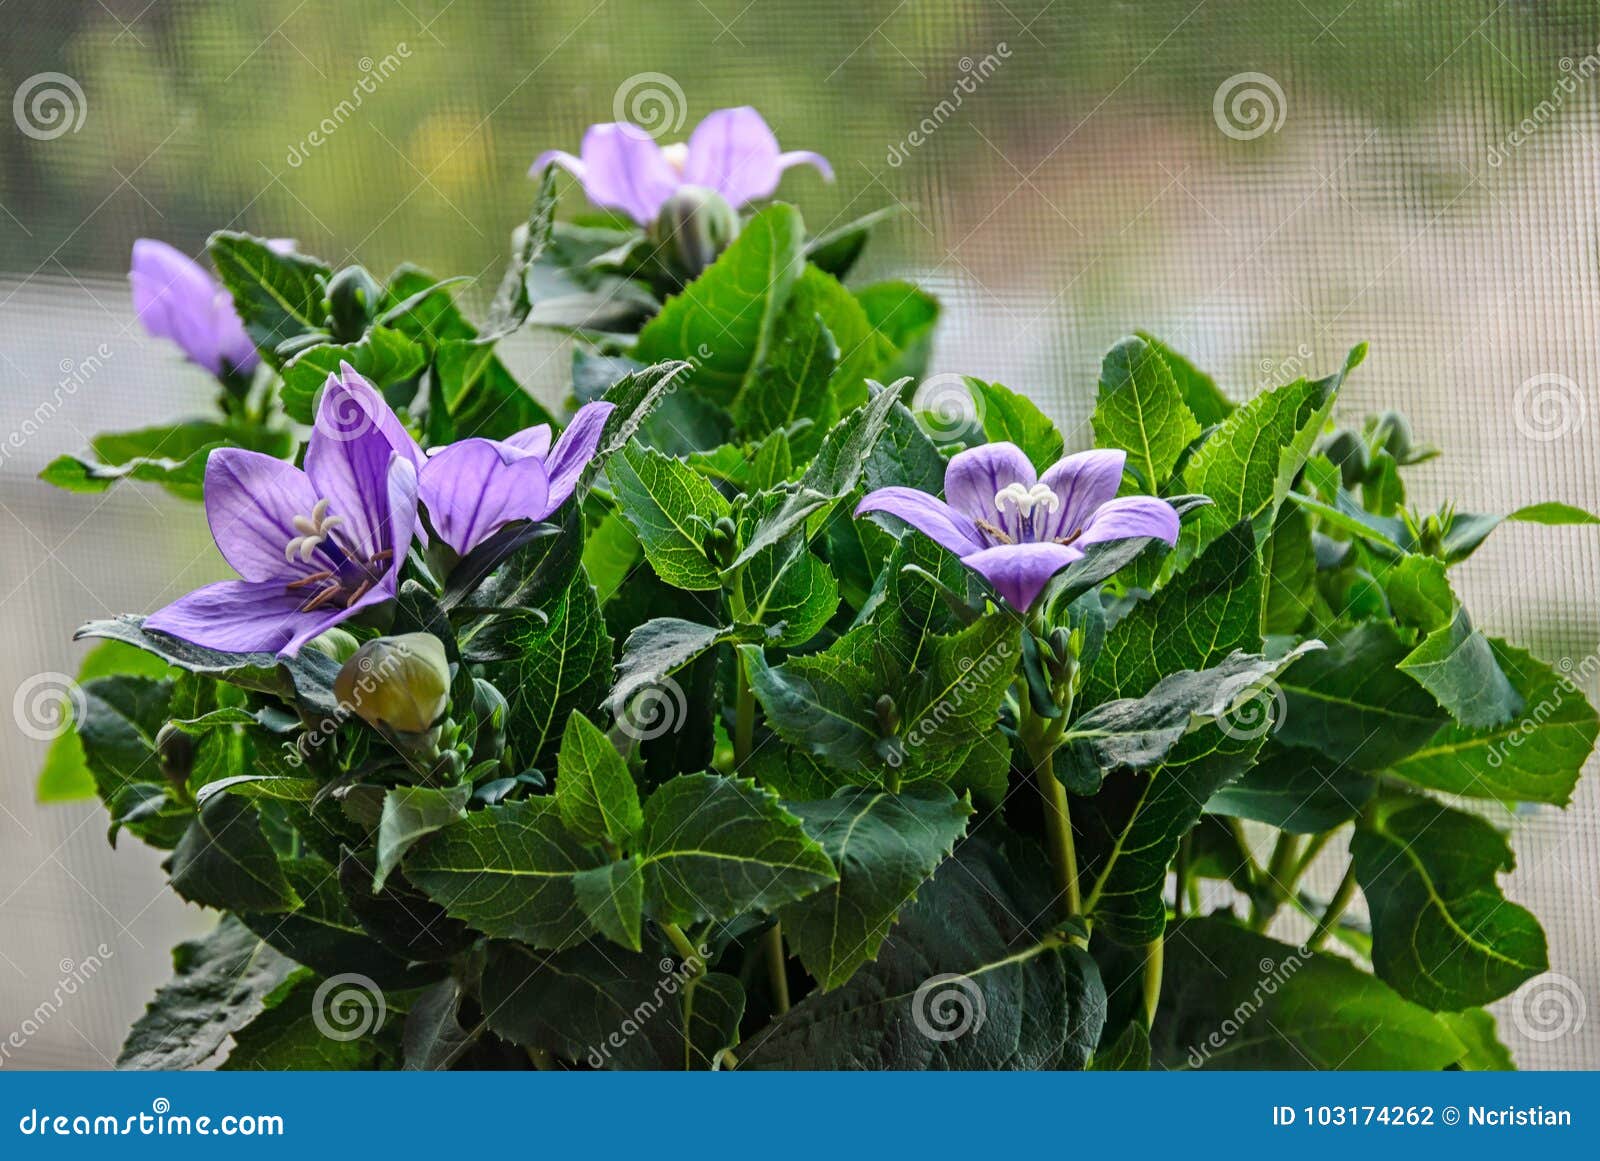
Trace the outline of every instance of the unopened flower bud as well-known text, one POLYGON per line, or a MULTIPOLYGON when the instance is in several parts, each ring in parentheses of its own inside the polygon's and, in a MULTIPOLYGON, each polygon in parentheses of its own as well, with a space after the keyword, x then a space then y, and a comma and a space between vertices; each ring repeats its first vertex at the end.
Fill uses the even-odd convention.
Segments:
POLYGON ((170 784, 182 793, 186 791, 188 778, 193 768, 195 746, 193 738, 174 723, 168 722, 158 731, 155 741, 155 747, 159 768, 170 784))
POLYGON ((315 650, 342 664, 350 658, 359 647, 359 642, 350 632, 338 627, 331 627, 307 643, 307 647, 315 650))
POLYGON ((1340 469, 1342 481, 1347 488, 1352 488, 1365 481, 1369 468, 1369 458, 1366 444, 1356 432, 1346 429, 1341 429, 1324 440, 1321 449, 1322 453, 1340 469))
POLYGON ((359 265, 343 268, 333 276, 328 286, 329 319, 334 337, 340 342, 354 342, 364 335, 375 310, 382 301, 383 290, 369 272, 359 265))
POLYGON ((375 639, 361 646, 342 667, 333 688, 340 704, 373 726, 383 726, 399 734, 422 734, 429 730, 443 714, 449 702, 450 672, 443 644, 430 633, 414 633, 375 639))
POLYGON ((684 186, 665 202, 649 232, 651 239, 674 272, 687 281, 699 276, 728 246, 740 233, 740 220, 737 213, 723 197, 713 191, 695 186, 684 186))
POLYGON ((473 754, 474 759, 478 761, 500 757, 504 747, 506 722, 509 712, 508 704, 503 694, 490 682, 482 678, 474 678, 473 712, 477 721, 477 730, 473 754))
POLYGON ((885 736, 893 735, 897 731, 901 721, 900 714, 893 698, 886 693, 877 698, 874 707, 875 716, 881 732, 885 736))
POLYGON ((1377 439, 1376 446, 1388 451, 1401 464, 1408 463, 1414 449, 1414 439, 1411 427, 1405 416, 1398 411, 1388 410, 1378 415, 1373 426, 1377 439))

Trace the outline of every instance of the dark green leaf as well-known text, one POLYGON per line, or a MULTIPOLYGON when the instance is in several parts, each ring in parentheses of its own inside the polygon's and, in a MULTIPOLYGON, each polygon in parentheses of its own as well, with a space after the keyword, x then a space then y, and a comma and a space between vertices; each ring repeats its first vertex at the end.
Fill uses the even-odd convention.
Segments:
POLYGON ((248 1024, 234 1032, 235 1046, 220 1068, 225 1071, 336 1071, 370 1069, 393 1053, 393 1035, 399 1022, 389 1015, 384 998, 361 981, 333 979, 319 982, 311 973, 303 973, 286 981, 267 999, 265 1009, 248 1024))
POLYGON ((608 473, 621 509, 641 542, 646 557, 662 580, 675 587, 693 591, 721 588, 717 566, 707 557, 705 544, 715 522, 732 514, 729 504, 711 484, 681 461, 644 447, 629 445, 611 461, 608 473))
POLYGON ((415 786, 396 787, 385 791, 376 845, 377 871, 372 886, 372 891, 381 891, 385 882, 409 849, 422 839, 465 816, 465 808, 472 791, 470 784, 443 789, 415 786))
POLYGON ((609 739, 580 712, 575 711, 569 716, 562 738, 558 761, 555 799, 563 822, 575 836, 593 842, 608 841, 619 849, 628 847, 643 821, 637 790, 623 759, 609 739))
POLYGON ((1141 338, 1124 338, 1106 356, 1102 365, 1098 398, 1093 423, 1097 446, 1120 448, 1128 452, 1128 464, 1147 492, 1154 492, 1166 482, 1184 449, 1200 434, 1201 428, 1183 398, 1171 371, 1157 350, 1141 338))
POLYGON ((167 863, 172 889, 185 900, 221 910, 283 912, 299 906, 302 901, 286 879, 275 854, 263 834, 256 806, 241 797, 224 794, 211 798, 195 816, 167 863))
POLYGON ((1429 691, 1462 727, 1485 729, 1505 724, 1523 709, 1523 702, 1498 664, 1488 639, 1473 627, 1466 611, 1459 608, 1449 623, 1433 631, 1396 666, 1429 691))
POLYGON ((1336 828, 1356 816, 1374 793, 1375 783, 1368 775, 1312 750, 1269 744, 1240 780, 1217 791, 1206 804, 1207 813, 1257 821, 1294 834, 1316 834, 1336 828))
POLYGON ((253 343, 276 365, 282 363, 276 349, 287 341, 320 331, 327 321, 326 290, 330 269, 315 259, 295 253, 278 253, 264 239, 233 231, 217 231, 208 239, 208 251, 221 281, 232 296, 236 308, 253 343))

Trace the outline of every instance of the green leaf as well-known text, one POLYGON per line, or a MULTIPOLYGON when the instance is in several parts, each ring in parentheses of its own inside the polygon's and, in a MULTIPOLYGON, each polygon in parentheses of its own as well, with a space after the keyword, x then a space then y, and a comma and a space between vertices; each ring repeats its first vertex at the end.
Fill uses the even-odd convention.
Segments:
POLYGON ((1139 330, 1134 333, 1158 353, 1171 371, 1186 405, 1203 428, 1224 422, 1237 406, 1219 389, 1212 377, 1201 371, 1186 357, 1149 332, 1139 330))
POLYGON ((415 847, 404 863, 407 879, 447 911, 491 937, 515 939, 536 947, 563 948, 582 941, 588 923, 575 895, 574 876, 605 862, 598 853, 574 839, 563 827, 554 799, 538 797, 476 811, 415 847))
POLYGON ((555 745, 568 714, 575 708, 593 708, 603 699, 612 662, 611 645, 593 588, 581 571, 562 595, 546 611, 549 622, 527 624, 509 636, 514 653, 513 659, 486 664, 484 676, 506 694, 509 707, 508 731, 513 750, 524 765, 536 765, 553 757, 555 745))
POLYGON ((595 455, 584 474, 580 488, 586 488, 600 468, 641 432, 643 426, 664 402, 688 397, 677 390, 678 382, 693 368, 689 362, 672 361, 639 368, 622 376, 605 391, 603 398, 615 406, 606 420, 595 455))
POLYGON ((1410 650, 1389 622, 1371 621, 1343 630, 1331 639, 1326 650, 1303 657, 1283 675, 1280 684, 1286 696, 1284 713, 1276 734, 1281 743, 1315 749, 1336 762, 1371 772, 1395 764, 1426 744, 1447 718, 1431 695, 1396 668, 1410 650))
POLYGON ((247 689, 268 693, 294 703, 316 717, 334 716, 339 707, 331 689, 340 665, 317 650, 303 650, 294 658, 280 658, 270 653, 227 653, 202 647, 165 634, 144 632, 142 617, 126 615, 89 623, 77 629, 73 639, 96 638, 117 641, 142 649, 172 666, 247 689))
POLYGON ((481 1000, 490 1028, 513 1043, 546 1050, 566 1059, 596 1069, 660 1069, 710 1068, 742 1014, 742 992, 734 978, 712 972, 693 981, 673 960, 654 950, 639 954, 588 944, 552 955, 509 943, 489 943, 483 973, 481 1000))
MULTIPOLYGON (((837 349, 837 364, 830 382, 831 407, 829 417, 855 408, 868 401, 868 382, 883 378, 890 368, 895 352, 889 339, 874 328, 861 303, 835 277, 809 264, 794 285, 789 303, 789 309, 817 316, 826 327, 837 349)), ((802 441, 807 454, 815 447, 814 439, 802 441)))
POLYGON ((326 289, 331 270, 323 263, 298 253, 278 254, 265 239, 234 231, 217 231, 208 239, 208 251, 222 284, 230 293, 249 338, 273 365, 282 365, 276 350, 287 341, 322 330, 327 320, 326 289))
POLYGON ((940 305, 933 296, 908 282, 891 280, 860 287, 855 293, 873 328, 888 339, 898 353, 880 372, 880 377, 887 380, 905 377, 919 379, 924 375, 931 356, 936 327, 940 316, 940 305))
POLYGON ((578 903, 596 930, 615 942, 634 951, 642 950, 641 937, 644 900, 644 877, 638 865, 631 858, 580 872, 573 881, 578 903))
POLYGON ((1505 724, 1523 709, 1523 702, 1498 664, 1488 639, 1473 627, 1465 609, 1458 609, 1450 622, 1432 632, 1396 666, 1429 691, 1460 725, 1470 728, 1488 728, 1505 724))
POLYGON ((292 418, 303 423, 313 423, 317 399, 329 376, 339 374, 341 363, 349 363, 357 372, 381 389, 403 383, 419 375, 428 362, 427 352, 423 346, 396 330, 374 325, 360 341, 341 345, 324 344, 312 347, 296 355, 284 368, 280 396, 285 412, 292 418))
MULTIPOLYGON (((99 783, 79 734, 90 707, 88 699, 93 681, 118 676, 155 682, 172 672, 164 661, 118 641, 105 641, 95 646, 84 658, 75 679, 84 702, 72 698, 70 688, 60 691, 65 695, 51 700, 49 711, 61 715, 50 723, 60 731, 53 740, 35 786, 39 803, 71 801, 95 796, 99 783)), ((122 693, 107 693, 100 709, 109 716, 97 735, 106 751, 98 757, 110 790, 132 778, 155 782, 161 775, 153 760, 153 730, 160 730, 159 695, 137 680, 123 684, 122 693)))
POLYGON ((403 1032, 403 1069, 417 1071, 446 1071, 471 1047, 482 1030, 481 1023, 469 1030, 461 1027, 461 1005, 465 997, 459 981, 449 977, 431 986, 420 995, 407 1012, 403 1032))
POLYGON ((118 1068, 138 1070, 180 1070, 204 1065, 231 1033, 249 1023, 261 1010, 265 998, 298 969, 296 963, 275 951, 234 917, 225 915, 217 927, 205 937, 179 944, 173 951, 175 979, 161 986, 141 1017, 134 1023, 118 1057, 118 1068))
POLYGON ((692 361, 695 367, 686 385, 692 390, 726 407, 764 361, 776 319, 804 267, 804 226, 796 209, 781 203, 769 206, 746 221, 737 239, 702 275, 664 305, 660 313, 640 331, 633 356, 643 362, 684 359, 692 361))
POLYGON ((1206 813, 1255 820, 1294 834, 1315 834, 1334 829, 1357 816, 1375 791, 1375 781, 1362 772, 1311 750, 1269 744, 1241 779, 1215 792, 1205 805, 1206 813))
POLYGON ((202 498, 205 467, 211 451, 219 447, 242 447, 279 458, 288 457, 296 444, 292 433, 250 425, 201 420, 193 420, 132 431, 96 435, 90 442, 94 459, 63 454, 41 470, 40 479, 54 486, 78 493, 102 493, 121 479, 158 484, 182 499, 197 500, 202 498))
POLYGON ((947 461, 908 409, 898 402, 891 410, 885 431, 868 456, 860 486, 868 491, 890 486, 908 487, 934 495, 941 495, 947 461))
MULTIPOLYGON (((772 643, 785 646, 800 646, 813 638, 830 620, 839 603, 838 585, 831 571, 810 551, 804 529, 800 529, 755 555, 737 572, 738 607, 743 623, 765 626, 772 632, 772 643)), ((755 497, 739 516, 739 526, 745 538, 752 537, 762 516, 783 504, 784 498, 771 493, 755 497)))
POLYGON ((562 738, 558 761, 555 799, 563 822, 574 835, 592 842, 608 841, 618 848, 626 848, 644 821, 635 784, 622 758, 608 737, 577 710, 569 716, 562 738))
POLYGON ((805 249, 807 259, 814 265, 838 278, 844 278, 856 262, 877 225, 898 215, 902 210, 899 205, 880 208, 808 240, 805 249))
POLYGON ((824 990, 843 985, 860 965, 874 959, 897 916, 950 854, 956 841, 964 834, 972 807, 942 786, 899 795, 854 788, 829 799, 791 804, 790 808, 824 849, 839 871, 838 882, 805 899, 787 905, 778 912, 790 945, 824 990))
POLYGON ((1303 379, 1259 394, 1233 411, 1191 457, 1182 471, 1184 489, 1210 496, 1215 504, 1184 529, 1184 545, 1203 545, 1240 521, 1270 521, 1287 495, 1323 427, 1347 372, 1359 362, 1358 347, 1338 373, 1317 381, 1303 379))
POLYGON ((1100 654, 1086 673, 1081 703, 1088 707, 1116 697, 1137 697, 1150 690, 1163 675, 1181 670, 1205 670, 1235 651, 1254 652, 1260 648, 1259 620, 1262 601, 1262 583, 1253 534, 1245 524, 1209 543, 1200 557, 1147 601, 1141 602, 1109 631, 1100 654))
POLYGON ((1316 600, 1315 584, 1316 562, 1309 519, 1301 508, 1291 505, 1280 508, 1262 552, 1262 565, 1266 586, 1263 598, 1261 630, 1264 635, 1291 635, 1303 625, 1316 600))
POLYGON ((615 594, 642 558, 641 544, 620 512, 611 510, 592 529, 584 543, 582 561, 584 570, 594 585, 599 603, 603 605, 615 594))
POLYGON ((740 1069, 1030 1069, 1083 1067, 1099 1038, 1107 1000, 1093 959, 1049 929, 1029 927, 1036 917, 1052 913, 1043 874, 1043 856, 1035 850, 1014 864, 985 842, 968 839, 901 914, 873 962, 861 967, 847 983, 830 991, 817 990, 744 1042, 740 1051, 740 1069))
POLYGON ((1344 959, 1322 954, 1303 954, 1294 947, 1253 933, 1219 917, 1176 923, 1167 934, 1162 994, 1151 1036, 1153 1058, 1165 1068, 1304 1070, 1439 1070, 1457 1061, 1464 1047, 1438 1019, 1344 959))
POLYGON ((279 865, 301 904, 288 913, 266 913, 242 910, 239 919, 279 951, 299 963, 328 976, 357 971, 383 987, 415 987, 440 974, 437 968, 415 967, 368 935, 344 899, 335 868, 320 858, 305 856, 283 860, 279 865))
POLYGON ((790 431, 798 421, 809 421, 811 426, 796 436, 806 454, 815 449, 834 412, 835 402, 829 387, 839 362, 839 347, 821 317, 809 309, 810 303, 797 293, 777 320, 771 352, 756 377, 750 380, 730 405, 735 425, 745 438, 758 439, 772 432, 790 431))
POLYGON ((1116 1038, 1110 1044, 1096 1050, 1089 1066, 1090 1071, 1147 1071, 1150 1066, 1151 1051, 1148 1031, 1138 1018, 1127 1021, 1116 1038))
POLYGON ((1167 481, 1185 448, 1200 434, 1200 426, 1189 409, 1164 358, 1143 339, 1132 337, 1121 340, 1105 357, 1102 366, 1097 404, 1092 420, 1097 446, 1120 448, 1128 453, 1128 467, 1137 475, 1144 491, 1154 492, 1167 481))
POLYGON ((645 447, 630 444, 610 462, 609 477, 621 508, 641 543, 646 557, 663 582, 694 592, 721 588, 719 570, 707 557, 705 543, 717 520, 731 516, 731 506, 711 484, 681 461, 645 447))
POLYGON ((1044 415, 1032 401, 998 383, 989 383, 968 376, 965 381, 972 396, 987 442, 1009 442, 1019 447, 1040 474, 1062 457, 1064 442, 1061 434, 1050 419, 1044 415))
POLYGON ((1183 737, 1213 722, 1225 732, 1261 738, 1272 729, 1276 712, 1271 681, 1302 654, 1321 647, 1319 642, 1307 642, 1285 655, 1272 658, 1236 651, 1206 670, 1180 670, 1164 676, 1144 696, 1104 702, 1075 719, 1062 735, 1056 754, 1054 771, 1068 787, 1098 785, 1103 774, 1118 768, 1146 769, 1161 763, 1183 737))
POLYGON ((391 872, 396 868, 408 850, 423 838, 466 816, 465 808, 473 790, 469 784, 443 789, 415 786, 396 787, 385 791, 376 844, 377 870, 372 886, 372 891, 380 891, 391 872))
POLYGON ((667 684, 673 675, 718 645, 735 638, 735 630, 704 625, 678 618, 651 618, 629 633, 617 666, 617 678, 609 701, 615 716, 623 717, 629 699, 637 693, 667 684))
POLYGON ((302 901, 286 879, 275 854, 262 832, 257 807, 241 797, 223 794, 212 797, 196 815, 166 864, 173 890, 185 900, 221 910, 281 912, 298 907, 302 901))
POLYGON ((224 1071, 340 1071, 372 1069, 393 1050, 380 1035, 399 1023, 388 1014, 382 995, 369 990, 356 981, 333 985, 305 971, 287 980, 269 997, 260 1015, 234 1032, 234 1048, 220 1068, 224 1071), (350 1031, 365 1028, 363 1034, 346 1038, 338 1017, 353 1018, 357 1023, 350 1031), (326 1030, 331 1027, 340 1035, 330 1036, 326 1030))
POLYGON ((1455 1064, 1463 1071, 1515 1071, 1516 1067, 1509 1051, 1499 1040, 1494 1016, 1483 1008, 1473 1008, 1458 1012, 1442 1012, 1438 1014, 1438 1020, 1456 1036, 1466 1048, 1466 1052, 1455 1064))
POLYGON ((1545 525, 1600 525, 1600 516, 1580 508, 1562 503, 1548 501, 1522 507, 1509 514, 1506 519, 1512 521, 1545 525))
POLYGON ((1493 729, 1475 730, 1447 723, 1414 752, 1392 764, 1392 773, 1414 784, 1467 797, 1566 805, 1600 730, 1596 712, 1568 677, 1557 673, 1531 655, 1500 640, 1489 641, 1500 668, 1528 708, 1524 716, 1493 729))
POLYGON ((1379 575, 1392 611, 1401 622, 1429 632, 1448 626, 1460 606, 1447 578, 1445 562, 1430 556, 1406 554, 1379 575))
POLYGON ((1351 842, 1354 872, 1368 903, 1372 926, 1372 962, 1377 975, 1409 999, 1431 1009, 1455 1010, 1490 1002, 1510 993, 1528 979, 1549 969, 1544 933, 1531 913, 1504 898, 1496 883, 1498 873, 1511 870, 1515 862, 1507 840, 1486 821, 1427 800, 1394 797, 1366 813, 1351 842))
POLYGON ((872 450, 887 429, 892 408, 898 405, 898 386, 881 387, 868 403, 848 413, 824 438, 816 455, 792 493, 759 523, 729 567, 729 572, 740 568, 756 556, 804 527, 808 537, 814 534, 840 500, 854 491, 872 450))
POLYGON ((806 896, 839 878, 828 856, 774 796, 745 779, 731 779, 708 774, 690 774, 673 779, 656 790, 646 804, 635 856, 644 875, 649 914, 661 922, 686 923, 727 920, 748 910, 770 911, 784 903, 806 896))
POLYGON ((438 388, 450 417, 456 438, 478 437, 504 439, 530 426, 555 422, 550 412, 522 387, 500 359, 491 340, 452 340, 441 342, 436 352, 435 373, 438 388))
POLYGON ((518 227, 513 237, 512 255, 490 308, 486 328, 489 335, 499 338, 520 328, 527 318, 532 307, 528 284, 528 270, 538 261, 551 242, 558 202, 556 175, 557 167, 548 164, 541 176, 537 193, 527 221, 518 227))

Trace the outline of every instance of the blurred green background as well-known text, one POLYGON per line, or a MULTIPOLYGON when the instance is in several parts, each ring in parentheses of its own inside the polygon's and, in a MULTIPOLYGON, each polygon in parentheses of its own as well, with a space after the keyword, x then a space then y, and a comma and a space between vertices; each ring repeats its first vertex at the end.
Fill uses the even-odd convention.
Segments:
MULTIPOLYGON (((927 284, 947 307, 933 369, 977 373, 1032 394, 1082 447, 1101 353, 1134 327, 1153 329, 1213 371, 1232 396, 1334 365, 1360 339, 1373 350, 1343 395, 1341 418, 1398 405, 1446 458, 1415 473, 1419 500, 1495 512, 1543 499, 1600 504, 1600 286, 1595 213, 1600 187, 1600 1, 1178 0, 807 0, 6 0, 0 13, 0 237, 0 625, 0 697, 39 673, 75 670, 71 628, 89 618, 149 609, 223 572, 197 508, 130 487, 95 498, 54 493, 33 476, 96 431, 160 422, 207 406, 207 378, 134 324, 124 276, 132 240, 156 235, 194 254, 220 226, 297 239, 304 250, 383 273, 403 259, 479 280, 463 293, 481 308, 498 276, 508 236, 533 196, 526 168, 544 148, 576 148, 585 125, 631 111, 664 113, 680 138, 710 109, 755 104, 786 147, 827 153, 839 179, 793 170, 781 187, 815 230, 887 205, 904 211, 869 249, 862 276, 905 276, 927 284), (93 355, 97 370, 63 394, 63 377, 93 355)), ((154 856, 130 842, 111 852, 97 804, 37 808, 30 785, 48 742, 7 730, 0 752, 0 1039, 29 1020, 62 971, 105 945, 116 958, 70 1005, 35 1026, 4 1064, 103 1068, 168 965, 169 945, 210 922, 166 893, 154 856)), ((1515 1000, 1500 1006, 1502 1033, 1523 1066, 1600 1067, 1600 784, 1591 776, 1569 812, 1542 810, 1517 819, 1519 868, 1507 892, 1545 920, 1553 965, 1593 1013, 1560 1037, 1542 1036, 1515 1000)), ((1590 530, 1507 527, 1462 572, 1460 587, 1479 624, 1584 674, 1600 640, 1600 553, 1590 530)), ((554 339, 521 337, 510 353, 523 380, 548 399, 563 393, 566 348, 554 339)))

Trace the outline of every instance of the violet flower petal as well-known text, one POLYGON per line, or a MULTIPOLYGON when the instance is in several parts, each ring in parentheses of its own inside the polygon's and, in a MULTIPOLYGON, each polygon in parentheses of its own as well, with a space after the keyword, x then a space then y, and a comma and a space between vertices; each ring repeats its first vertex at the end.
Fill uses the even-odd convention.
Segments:
MULTIPOLYGON (((328 384, 338 383, 345 391, 340 398, 341 407, 348 409, 352 404, 364 414, 368 422, 380 429, 395 451, 410 461, 413 467, 419 471, 425 459, 423 450, 379 391, 347 362, 341 361, 338 376, 330 374, 328 384)), ((362 426, 358 417, 353 411, 344 417, 346 428, 362 426)))
POLYGON ((405 453, 394 447, 384 430, 384 422, 371 416, 358 391, 331 375, 323 392, 305 459, 305 470, 318 496, 328 500, 331 514, 341 518, 337 539, 351 544, 368 558, 390 547, 401 557, 408 546, 391 542, 389 481, 391 459, 397 456, 410 462, 405 453))
POLYGON ((144 628, 161 631, 201 646, 228 652, 293 652, 301 644, 350 616, 353 610, 328 606, 309 614, 298 611, 306 598, 304 592, 288 591, 282 581, 225 581, 201 587, 145 618, 144 628))
POLYGON ((1084 555, 1080 548, 1052 543, 1025 543, 1013 545, 1001 545, 962 557, 962 563, 985 578, 1008 603, 1021 612, 1027 612, 1055 574, 1084 555))
POLYGON ((910 525, 942 547, 959 556, 965 556, 981 551, 987 542, 969 518, 946 503, 926 493, 908 487, 890 486, 870 492, 855 509, 855 516, 878 512, 894 516, 910 525))
POLYGON ((1164 500, 1147 496, 1128 496, 1106 502, 1093 513, 1075 545, 1083 545, 1139 537, 1158 537, 1170 546, 1175 545, 1179 532, 1179 518, 1175 509, 1164 500))
POLYGON ((420 495, 436 533, 459 554, 464 556, 508 523, 520 519, 540 520, 552 509, 549 501, 550 483, 543 460, 531 455, 508 457, 502 447, 489 439, 473 438, 453 443, 429 459, 420 476, 420 495))
POLYGON ((242 327, 230 297, 204 268, 174 247, 155 239, 139 239, 134 244, 129 274, 136 313, 149 334, 175 342, 190 359, 216 376, 231 368, 248 373, 260 359, 242 327))
POLYGON ((997 493, 1010 484, 1017 483, 1028 489, 1037 482, 1036 472, 1029 460, 1016 445, 1006 442, 996 442, 965 450, 951 458, 945 473, 945 497, 950 505, 974 521, 982 520, 999 527, 1014 539, 1022 539, 1018 511, 1012 506, 997 510, 995 499, 997 493))
POLYGON ((545 460, 545 465, 549 478, 549 493, 547 514, 559 507, 570 497, 584 470, 594 458, 607 420, 615 409, 615 404, 604 401, 594 401, 582 406, 554 444, 545 460))
POLYGON ((529 177, 538 177, 547 166, 554 163, 565 169, 581 183, 586 181, 587 169, 579 158, 566 151, 558 150, 548 150, 537 156, 529 170, 529 177))
POLYGON ((710 189, 722 195, 734 207, 770 196, 777 188, 782 171, 796 164, 813 163, 831 181, 832 169, 819 154, 803 151, 780 154, 776 138, 760 114, 750 106, 716 110, 705 117, 690 136, 683 180, 690 184, 710 189))
POLYGON ((1096 449, 1067 456, 1046 470, 1040 480, 1050 487, 1062 503, 1060 508, 1050 515, 1040 531, 1039 539, 1064 537, 1083 528, 1094 511, 1115 496, 1120 484, 1127 453, 1117 449, 1096 449))
POLYGON ((582 183, 591 201, 600 206, 622 210, 640 224, 647 226, 654 222, 663 204, 683 184, 680 176, 667 160, 658 144, 642 129, 625 123, 591 125, 582 142, 582 183))
MULTIPOLYGON (((300 534, 292 522, 296 515, 310 515, 319 497, 306 474, 287 462, 262 453, 234 448, 218 448, 211 453, 206 464, 204 491, 205 508, 212 535, 224 558, 246 582, 286 577, 292 570, 284 552, 289 542, 300 534)), ((319 567, 331 567, 332 562, 323 558, 319 567)))
POLYGON ((552 436, 550 424, 539 424, 516 433, 502 441, 505 446, 542 458, 546 457, 550 451, 552 436))
POLYGON ((776 159, 780 172, 801 164, 807 164, 816 168, 825 180, 830 183, 835 180, 834 172, 828 160, 820 154, 813 151, 802 150, 784 152, 776 159))

